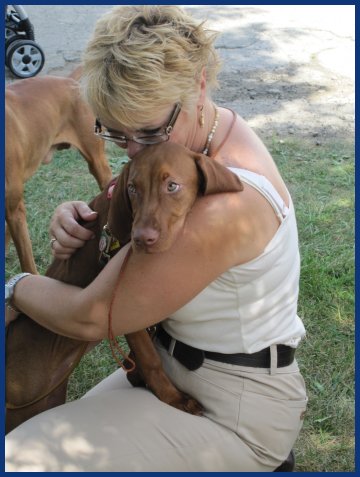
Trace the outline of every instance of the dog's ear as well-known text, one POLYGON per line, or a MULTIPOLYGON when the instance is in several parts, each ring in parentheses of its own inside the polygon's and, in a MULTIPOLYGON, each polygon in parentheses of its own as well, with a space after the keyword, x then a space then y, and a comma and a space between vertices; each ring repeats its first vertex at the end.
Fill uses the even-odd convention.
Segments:
POLYGON ((206 195, 227 192, 238 192, 243 190, 243 185, 237 175, 224 166, 202 154, 195 152, 194 157, 199 176, 199 191, 202 195, 206 195))
POLYGON ((123 245, 130 241, 133 216, 132 218, 132 209, 127 190, 127 184, 130 164, 128 162, 123 168, 119 176, 116 184, 113 190, 108 217, 108 225, 112 235, 118 239, 121 245, 123 245))

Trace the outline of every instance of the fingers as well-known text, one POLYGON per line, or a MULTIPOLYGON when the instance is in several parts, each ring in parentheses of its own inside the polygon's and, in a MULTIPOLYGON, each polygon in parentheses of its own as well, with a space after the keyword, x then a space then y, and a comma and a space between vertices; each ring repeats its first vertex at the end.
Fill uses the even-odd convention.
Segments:
POLYGON ((65 260, 69 259, 76 250, 86 243, 83 241, 79 241, 80 244, 79 247, 65 247, 59 242, 54 238, 53 237, 50 241, 51 250, 54 257, 59 259, 61 260, 65 260))
POLYGON ((58 259, 62 260, 66 260, 70 258, 74 253, 86 243, 86 241, 81 241, 77 242, 81 245, 76 246, 66 247, 62 246, 60 242, 56 241, 52 246, 51 249, 53 256, 58 259))
POLYGON ((78 215, 77 219, 78 218, 80 218, 86 221, 90 221, 95 220, 97 216, 97 212, 93 211, 85 202, 79 201, 75 201, 71 203, 69 203, 73 205, 74 209, 78 215))
POLYGON ((50 242, 53 255, 57 258, 64 260, 70 258, 75 251, 83 246, 85 242, 93 237, 93 232, 81 226, 78 222, 80 218, 87 221, 91 221, 97 219, 97 213, 91 210, 85 202, 75 201, 77 202, 66 202, 57 207, 52 218, 49 228, 52 238, 50 242))

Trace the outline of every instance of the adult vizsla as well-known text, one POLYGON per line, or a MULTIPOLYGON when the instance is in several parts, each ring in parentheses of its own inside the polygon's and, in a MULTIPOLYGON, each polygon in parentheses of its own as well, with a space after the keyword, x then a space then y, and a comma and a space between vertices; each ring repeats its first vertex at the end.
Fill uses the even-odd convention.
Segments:
POLYGON ((22 270, 36 274, 36 268, 26 218, 26 212, 23 194, 25 182, 36 172, 41 163, 49 163, 55 150, 73 147, 79 150, 86 161, 100 188, 103 189, 113 175, 105 155, 103 140, 93 134, 94 118, 88 106, 81 97, 78 81, 81 71, 78 67, 70 77, 45 76, 16 81, 6 87, 5 114, 6 145, 5 150, 6 167, 5 174, 6 248, 11 238, 14 242, 22 270))
MULTIPOLYGON (((242 191, 242 185, 238 178, 229 170, 203 155, 194 153, 183 147, 172 143, 165 143, 147 147, 126 164, 116 182, 111 184, 89 204, 98 214, 98 219, 92 226, 98 240, 90 240, 67 261, 54 260, 47 271, 47 275, 72 284, 84 287, 93 280, 103 267, 103 258, 112 253, 113 244, 132 242, 133 253, 160 253, 170 247, 184 224, 187 215, 199 195, 242 191), (108 232, 104 245, 103 238, 104 230, 108 232)), ((46 330, 23 314, 8 325, 6 344, 6 401, 7 405, 6 426, 7 432, 34 415, 65 402, 68 377, 87 349, 88 343, 66 338, 46 330)), ((127 376, 135 386, 141 379, 159 399, 181 410, 199 415, 202 409, 200 404, 190 397, 177 390, 165 374, 156 351, 146 330, 126 335, 137 369, 127 376)))

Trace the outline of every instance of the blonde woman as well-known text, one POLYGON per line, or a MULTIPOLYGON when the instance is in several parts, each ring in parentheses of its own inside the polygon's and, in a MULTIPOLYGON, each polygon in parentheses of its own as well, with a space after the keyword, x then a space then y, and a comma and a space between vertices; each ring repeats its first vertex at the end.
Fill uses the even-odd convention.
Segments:
MULTIPOLYGON (((126 149, 129 158, 148 145, 168 140, 205 154, 234 171, 244 183, 244 192, 211 196, 198 200, 187 220, 187 226, 170 250, 157 254, 132 254, 113 306, 113 329, 117 336, 162 322, 166 339, 208 352, 217 352, 218 360, 206 358, 196 370, 190 370, 171 353, 160 336, 156 342, 164 366, 177 387, 197 399, 204 408, 203 416, 194 416, 175 409, 161 402, 147 390, 131 387, 120 369, 78 400, 48 411, 27 421, 7 436, 7 471, 14 471, 256 471, 293 470, 291 449, 301 429, 307 400, 305 387, 294 354, 306 331, 297 313, 300 265, 294 208, 288 191, 269 153, 260 140, 241 118, 229 109, 216 106, 209 95, 215 85, 220 62, 214 47, 215 35, 176 6, 124 6, 115 8, 100 19, 84 54, 84 93, 97 118, 96 133, 126 149), (199 246, 206 239, 208 247, 199 246)), ((83 290, 45 277, 28 275, 12 281, 9 303, 52 331, 84 340, 96 341, 107 337, 107 316, 117 277, 129 245, 126 245, 107 265, 93 283, 83 290)), ((53 255, 66 259, 90 237, 88 232, 77 223, 77 219, 94 220, 94 213, 82 202, 69 202, 58 207, 51 224, 53 255)), ((17 314, 7 309, 7 320, 15 319, 17 314)))

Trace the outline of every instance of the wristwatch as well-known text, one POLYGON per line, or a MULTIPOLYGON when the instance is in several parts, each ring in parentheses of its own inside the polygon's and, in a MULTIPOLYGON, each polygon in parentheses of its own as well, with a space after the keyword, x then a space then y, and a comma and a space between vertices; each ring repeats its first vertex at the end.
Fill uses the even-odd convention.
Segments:
POLYGON ((30 273, 24 272, 25 273, 20 273, 9 279, 9 280, 5 285, 5 305, 15 311, 20 311, 15 307, 11 305, 11 301, 13 297, 16 285, 20 280, 29 275, 31 275, 30 273))

